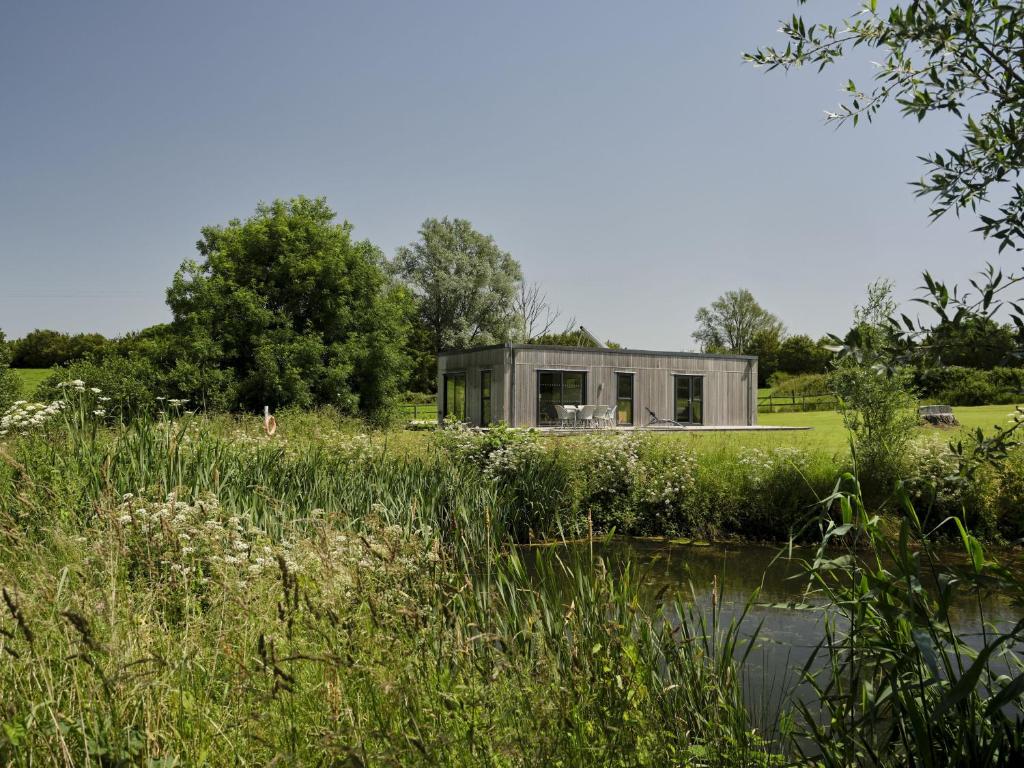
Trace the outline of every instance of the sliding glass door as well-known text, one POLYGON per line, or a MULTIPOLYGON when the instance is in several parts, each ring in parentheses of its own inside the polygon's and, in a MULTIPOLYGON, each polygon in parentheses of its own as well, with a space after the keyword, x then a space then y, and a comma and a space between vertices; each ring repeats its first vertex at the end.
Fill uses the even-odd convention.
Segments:
POLYGON ((686 424, 703 424, 703 380, 702 376, 678 375, 674 378, 675 403, 674 408, 674 421, 686 424))
POLYGON ((539 426, 553 425, 558 423, 558 416, 554 405, 580 405, 586 403, 586 372, 572 371, 537 371, 537 391, 538 395, 537 422, 539 426))
POLYGON ((443 419, 451 417, 461 422, 466 421, 466 378, 465 373, 444 374, 443 419))

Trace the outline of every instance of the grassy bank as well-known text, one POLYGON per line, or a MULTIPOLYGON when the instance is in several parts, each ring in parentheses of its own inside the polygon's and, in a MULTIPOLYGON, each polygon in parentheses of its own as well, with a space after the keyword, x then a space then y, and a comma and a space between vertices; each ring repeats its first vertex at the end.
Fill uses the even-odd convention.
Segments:
MULTIPOLYGON (((876 639, 848 653, 840 637, 825 647, 841 678, 864 678, 854 696, 823 691, 814 711, 762 711, 745 697, 745 660, 757 628, 722 621, 713 589, 708 613, 699 612, 685 586, 644 597, 644 575, 628 564, 615 571, 585 551, 571 560, 554 548, 535 548, 525 557, 512 541, 537 533, 555 535, 611 525, 708 524, 696 511, 719 515, 724 501, 751 526, 776 524, 772 510, 809 512, 793 489, 832 470, 829 457, 740 455, 728 446, 691 453, 672 440, 608 436, 542 441, 528 435, 444 433, 396 452, 390 434, 364 435, 328 414, 285 414, 280 435, 268 440, 251 423, 186 415, 105 427, 101 401, 82 387, 63 409, 34 410, 0 442, 0 763, 14 765, 650 765, 741 766, 780 764, 784 751, 818 742, 840 755, 865 740, 896 766, 923 748, 937 766, 955 747, 994 751, 1007 765, 1016 755, 1002 711, 1020 712, 1020 692, 1011 680, 955 669, 928 684, 928 701, 913 707, 927 656, 918 643, 965 650, 931 615, 925 595, 907 596, 901 584, 924 579, 909 548, 896 553, 899 573, 872 572, 870 583, 883 592, 887 610, 871 615, 876 639), (904 744, 889 728, 913 720, 928 723, 936 745, 904 744), (871 700, 891 668, 900 674, 898 695, 871 700), (821 710, 836 712, 830 732, 816 733, 821 710), (955 727, 961 743, 944 742, 955 727)), ((855 558, 828 560, 822 549, 807 573, 820 575, 836 608, 863 603, 842 585, 864 583, 855 558)), ((834 498, 843 527, 829 529, 830 547, 864 529, 880 547, 889 539, 851 494, 834 498)), ((980 580, 1005 588, 977 543, 970 540, 980 580)), ((923 539, 917 527, 900 542, 923 539)))
POLYGON ((613 573, 591 558, 563 563, 552 551, 537 552, 529 569, 508 540, 519 514, 494 489, 440 456, 394 455, 368 439, 320 422, 317 435, 270 441, 226 422, 182 419, 102 429, 89 405, 52 414, 0 447, 0 585, 4 586, 0 639, 0 763, 7 765, 236 765, 240 764, 433 765, 655 764, 695 760, 712 765, 765 764, 777 748, 755 733, 742 699, 736 628, 709 626, 675 595, 666 604, 682 623, 637 608, 641 575, 629 568, 613 573))

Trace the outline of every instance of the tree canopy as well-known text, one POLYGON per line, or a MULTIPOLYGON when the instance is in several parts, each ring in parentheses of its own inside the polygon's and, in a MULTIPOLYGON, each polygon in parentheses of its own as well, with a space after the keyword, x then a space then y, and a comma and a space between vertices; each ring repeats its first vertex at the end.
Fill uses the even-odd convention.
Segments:
POLYGON ((785 328, 776 316, 762 308, 748 289, 739 289, 727 292, 712 302, 710 306, 699 308, 695 316, 698 327, 692 335, 704 352, 726 352, 736 354, 756 354, 752 351, 756 338, 763 347, 772 340, 776 341, 784 335, 785 328))
POLYGON ((827 347, 828 339, 816 341, 807 335, 795 334, 785 338, 780 346, 778 354, 778 366, 781 371, 795 375, 819 373, 825 373, 833 354, 827 347))
POLYGON ((1022 362, 1018 354, 1018 338, 1011 327, 984 315, 972 315, 955 324, 950 323, 937 325, 922 342, 935 348, 938 357, 942 364, 989 370, 997 366, 1017 366, 1022 362))
POLYGON ((515 302, 522 278, 520 266, 510 254, 500 249, 492 237, 476 231, 468 220, 446 218, 428 219, 420 226, 420 240, 399 249, 393 264, 395 271, 415 296, 418 320, 425 330, 432 352, 509 341, 516 326, 515 302))
POLYGON ((47 368, 86 358, 103 351, 108 342, 104 336, 94 333, 69 334, 47 329, 35 329, 22 338, 11 342, 13 349, 12 366, 19 368, 47 368))
POLYGON ((924 178, 915 183, 917 194, 933 198, 932 218, 950 211, 979 210, 981 233, 998 241, 1000 249, 1011 247, 1021 250, 1024 233, 1024 189, 1018 182, 1024 158, 1024 6, 1019 2, 947 0, 886 3, 881 10, 875 0, 861 3, 845 18, 836 22, 810 23, 796 15, 783 23, 780 31, 789 39, 785 48, 765 47, 746 55, 746 59, 769 70, 811 65, 821 70, 850 56, 857 47, 878 50, 882 54, 874 69, 874 86, 863 90, 850 80, 845 84, 849 99, 827 115, 827 120, 840 124, 871 120, 886 103, 894 102, 903 114, 921 120, 933 113, 950 113, 963 121, 963 142, 959 146, 935 151, 921 157, 926 167, 924 178))
POLYGON ((407 331, 408 294, 389 280, 380 251, 367 241, 353 241, 349 223, 339 223, 324 199, 297 198, 260 205, 247 221, 233 219, 225 226, 205 226, 197 246, 202 261, 185 260, 166 295, 174 317, 172 328, 186 357, 177 363, 182 375, 192 372, 202 388, 218 389, 231 407, 333 404, 348 412, 378 413, 389 404, 403 383, 406 363, 403 347, 407 331), (210 382, 208 375, 220 371, 227 376, 210 382))

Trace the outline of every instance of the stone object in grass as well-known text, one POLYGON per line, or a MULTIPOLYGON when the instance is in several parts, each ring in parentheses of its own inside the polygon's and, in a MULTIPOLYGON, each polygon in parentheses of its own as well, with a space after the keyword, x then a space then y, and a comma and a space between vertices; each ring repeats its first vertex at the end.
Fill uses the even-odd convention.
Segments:
POLYGON ((960 424, 953 413, 952 407, 948 405, 927 405, 918 407, 918 414, 923 421, 934 426, 959 426, 960 424))

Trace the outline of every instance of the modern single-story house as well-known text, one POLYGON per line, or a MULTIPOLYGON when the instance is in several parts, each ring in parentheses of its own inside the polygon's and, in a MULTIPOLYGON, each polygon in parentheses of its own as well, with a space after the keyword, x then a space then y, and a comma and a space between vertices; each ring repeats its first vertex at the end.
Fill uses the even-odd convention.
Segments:
POLYGON ((661 421, 670 420, 685 426, 754 426, 757 418, 757 358, 753 356, 517 344, 503 344, 442 353, 438 359, 438 419, 451 417, 479 427, 501 422, 518 427, 557 426, 562 405, 614 406, 617 427, 646 427, 652 422, 652 411, 661 421))

